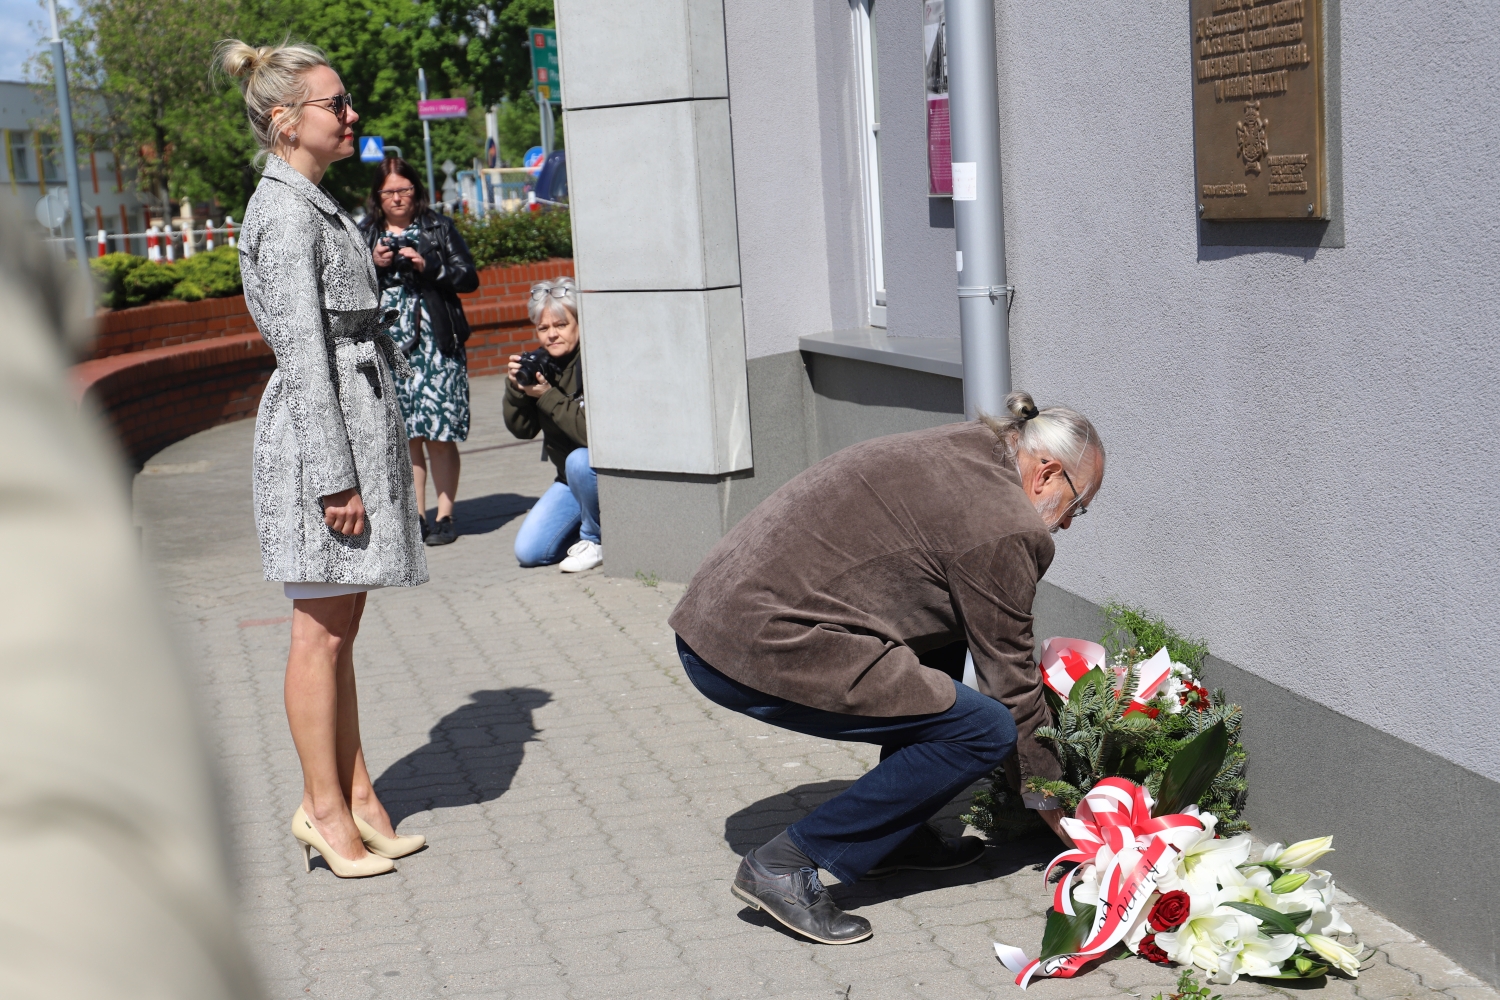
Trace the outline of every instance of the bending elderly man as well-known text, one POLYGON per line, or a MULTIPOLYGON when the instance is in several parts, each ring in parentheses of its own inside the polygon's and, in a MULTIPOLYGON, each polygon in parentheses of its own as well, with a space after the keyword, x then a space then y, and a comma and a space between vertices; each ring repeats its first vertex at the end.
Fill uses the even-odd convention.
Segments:
MULTIPOLYGON (((1021 779, 1061 777, 1057 759, 1032 735, 1048 718, 1040 670, 1030 662, 1034 589, 1055 555, 1051 535, 1082 514, 1102 482, 1104 445, 1089 420, 1061 406, 1038 410, 1028 394, 1013 392, 1006 402, 1011 415, 870 440, 840 451, 785 484, 735 527, 708 556, 670 619, 686 674, 702 694, 719 705, 786 729, 825 739, 874 743, 882 747, 880 763, 840 794, 743 858, 731 891, 800 934, 824 944, 849 944, 871 936, 869 921, 839 909, 819 880, 820 867, 845 882, 908 870, 945 870, 977 861, 985 846, 979 839, 947 840, 926 822, 958 793, 1015 753, 1021 779), (979 692, 921 660, 965 642, 973 658, 979 692)), ((1052 801, 1029 791, 1024 798, 1057 830, 1062 813, 1052 801)))

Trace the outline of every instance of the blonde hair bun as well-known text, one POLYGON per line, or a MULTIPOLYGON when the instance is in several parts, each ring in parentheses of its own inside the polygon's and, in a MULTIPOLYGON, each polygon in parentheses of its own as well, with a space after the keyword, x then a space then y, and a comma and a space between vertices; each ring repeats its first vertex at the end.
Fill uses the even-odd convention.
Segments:
POLYGON ((264 47, 258 48, 236 39, 230 39, 221 43, 217 55, 220 67, 228 75, 235 78, 244 78, 253 74, 258 67, 264 63, 268 49, 264 47))
POLYGON ((311 95, 305 78, 310 70, 330 64, 323 52, 314 46, 285 42, 280 45, 254 47, 238 39, 224 39, 215 48, 215 61, 225 74, 237 79, 246 104, 247 116, 262 152, 269 152, 277 145, 278 134, 293 131, 302 118, 302 103, 311 95), (272 113, 278 108, 284 109, 278 117, 272 113))

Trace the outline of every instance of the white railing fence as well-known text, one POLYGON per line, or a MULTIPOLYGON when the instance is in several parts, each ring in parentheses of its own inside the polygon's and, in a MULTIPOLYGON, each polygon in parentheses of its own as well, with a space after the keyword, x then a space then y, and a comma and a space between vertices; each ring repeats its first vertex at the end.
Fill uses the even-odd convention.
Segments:
MULTIPOLYGON (((179 258, 190 258, 199 250, 210 251, 223 246, 236 246, 238 226, 232 216, 226 216, 222 224, 217 227, 210 219, 199 229, 181 225, 150 226, 145 232, 112 234, 102 229, 98 230, 96 239, 97 257, 111 252, 111 243, 117 252, 135 253, 134 246, 139 245, 141 251, 138 255, 159 263, 173 262, 179 258)), ((72 247, 72 239, 54 237, 44 240, 60 252, 72 247)))

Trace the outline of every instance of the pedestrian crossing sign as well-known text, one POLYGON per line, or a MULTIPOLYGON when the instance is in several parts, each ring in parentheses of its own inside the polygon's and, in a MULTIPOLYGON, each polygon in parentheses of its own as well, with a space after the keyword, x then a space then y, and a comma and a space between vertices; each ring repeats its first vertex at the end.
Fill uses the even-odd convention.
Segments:
POLYGON ((360 158, 362 162, 371 163, 378 163, 385 158, 383 137, 377 136, 365 136, 360 141, 360 158))

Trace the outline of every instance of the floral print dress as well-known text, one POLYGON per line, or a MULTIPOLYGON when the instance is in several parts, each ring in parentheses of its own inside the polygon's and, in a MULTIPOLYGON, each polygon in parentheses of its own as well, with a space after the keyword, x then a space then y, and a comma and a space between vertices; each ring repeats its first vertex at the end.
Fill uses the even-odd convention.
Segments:
MULTIPOLYGON (((466 353, 461 344, 453 357, 442 355, 423 309, 420 330, 416 329, 421 292, 402 283, 386 288, 382 294, 381 308, 385 311, 395 310, 398 316, 390 331, 395 342, 403 346, 413 373, 412 377, 396 380, 397 396, 409 439, 461 442, 467 439, 470 421, 470 408, 466 353)), ((405 230, 405 236, 418 240, 421 235, 421 228, 414 223, 405 230)))

